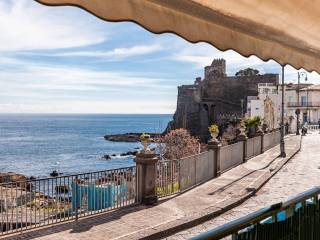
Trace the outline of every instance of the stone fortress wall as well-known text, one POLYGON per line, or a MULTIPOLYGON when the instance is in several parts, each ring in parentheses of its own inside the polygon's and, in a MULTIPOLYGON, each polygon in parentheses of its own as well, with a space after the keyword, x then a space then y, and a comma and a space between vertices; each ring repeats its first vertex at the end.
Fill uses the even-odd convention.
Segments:
POLYGON ((272 83, 278 85, 279 81, 279 74, 268 74, 252 76, 227 76, 226 69, 226 61, 223 59, 214 59, 211 65, 204 68, 204 79, 197 77, 193 85, 183 85, 178 87, 177 107, 172 121, 168 124, 167 132, 168 130, 180 128, 187 128, 193 135, 198 136, 204 139, 208 137, 208 126, 213 123, 221 124, 221 116, 225 116, 234 115, 241 116, 243 111, 246 109, 246 102, 247 96, 254 96, 258 95, 258 83, 272 83), (243 99, 243 107, 241 102, 243 99))

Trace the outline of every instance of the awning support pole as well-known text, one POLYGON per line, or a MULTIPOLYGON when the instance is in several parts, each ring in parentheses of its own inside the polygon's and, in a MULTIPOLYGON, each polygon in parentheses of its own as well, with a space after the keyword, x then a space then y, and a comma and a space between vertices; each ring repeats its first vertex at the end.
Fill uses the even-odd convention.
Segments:
POLYGON ((286 157, 285 147, 284 136, 284 65, 282 65, 282 90, 281 88, 282 93, 281 112, 281 130, 280 149, 280 157, 286 157))

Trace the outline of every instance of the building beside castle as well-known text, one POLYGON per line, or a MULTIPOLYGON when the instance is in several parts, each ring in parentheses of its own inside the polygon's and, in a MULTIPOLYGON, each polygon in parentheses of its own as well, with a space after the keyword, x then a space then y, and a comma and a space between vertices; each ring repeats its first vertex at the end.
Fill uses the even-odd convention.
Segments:
POLYGON ((258 83, 270 83, 278 85, 279 79, 279 74, 269 74, 249 76, 227 76, 226 69, 226 61, 223 59, 215 59, 210 66, 206 66, 204 69, 204 78, 197 77, 193 85, 183 85, 178 87, 177 108, 172 120, 168 125, 168 130, 180 128, 186 128, 194 135, 206 139, 209 135, 208 126, 214 123, 222 124, 224 120, 234 116, 239 117, 243 116, 246 110, 247 96, 258 96, 258 83))

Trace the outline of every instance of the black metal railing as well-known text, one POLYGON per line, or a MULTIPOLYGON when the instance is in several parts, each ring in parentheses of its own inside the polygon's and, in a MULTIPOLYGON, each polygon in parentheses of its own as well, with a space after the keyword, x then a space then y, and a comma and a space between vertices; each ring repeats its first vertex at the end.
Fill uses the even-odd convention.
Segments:
POLYGON ((288 107, 320 107, 320 102, 288 102, 288 107))
POLYGON ((295 240, 316 240, 320 239, 320 188, 316 187, 305 192, 285 202, 272 205, 250 214, 237 220, 233 221, 197 236, 191 239, 198 240, 210 239, 213 240, 223 239, 242 240, 295 240))
POLYGON ((5 183, 0 183, 0 234, 3 235, 27 230, 70 220, 76 220, 81 217, 96 214, 131 205, 135 203, 136 193, 136 167, 124 168, 102 171, 56 177, 15 182, 5 183))
POLYGON ((157 171, 156 186, 156 192, 158 196, 159 197, 163 197, 171 195, 180 192, 180 161, 178 160, 165 160, 163 161, 159 161, 156 166, 157 166, 156 171, 157 171))

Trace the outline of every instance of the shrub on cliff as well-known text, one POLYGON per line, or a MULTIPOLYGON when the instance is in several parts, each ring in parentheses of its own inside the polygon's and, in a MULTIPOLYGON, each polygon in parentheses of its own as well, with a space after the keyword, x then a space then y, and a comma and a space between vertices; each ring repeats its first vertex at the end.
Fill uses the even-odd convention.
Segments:
POLYGON ((163 142, 165 146, 164 157, 167 159, 178 159, 192 155, 197 154, 199 150, 199 140, 191 135, 186 129, 177 129, 171 131, 163 137, 162 142, 163 142))

